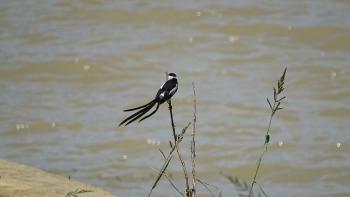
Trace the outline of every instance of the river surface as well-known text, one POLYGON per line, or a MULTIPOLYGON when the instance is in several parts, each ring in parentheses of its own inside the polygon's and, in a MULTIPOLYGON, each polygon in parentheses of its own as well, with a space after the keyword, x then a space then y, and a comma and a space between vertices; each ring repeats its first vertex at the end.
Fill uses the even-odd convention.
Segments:
MULTIPOLYGON (((178 132, 193 118, 193 96, 191 83, 195 81, 197 96, 197 175, 201 180, 211 184, 210 189, 217 195, 221 191, 223 196, 239 196, 238 188, 230 183, 223 175, 237 176, 242 180, 251 181, 258 157, 261 153, 270 113, 265 97, 272 97, 272 89, 284 68, 288 67, 284 95, 288 98, 280 105, 285 109, 278 111, 272 122, 270 146, 263 159, 257 180, 270 197, 291 196, 350 196, 350 1, 345 0, 289 1, 244 1, 166 1, 65 0, 1 0, 0 7, 0 158, 26 164, 101 187, 119 196, 146 196, 151 187, 163 159, 157 148, 169 152, 168 140, 172 139, 169 114, 165 103, 154 116, 142 122, 119 128, 118 123, 128 115, 123 109, 143 104, 153 98, 158 88, 165 79, 165 72, 177 72, 180 88, 172 100, 176 128, 178 132)), ((168 171, 180 189, 184 188, 184 181, 178 160, 175 156, 168 171)), ((166 180, 162 179, 152 196, 173 196, 178 195, 166 180)), ((189 169, 189 145, 191 137, 189 128, 180 147, 189 169)), ((198 184, 199 196, 211 196, 207 190, 198 184)))

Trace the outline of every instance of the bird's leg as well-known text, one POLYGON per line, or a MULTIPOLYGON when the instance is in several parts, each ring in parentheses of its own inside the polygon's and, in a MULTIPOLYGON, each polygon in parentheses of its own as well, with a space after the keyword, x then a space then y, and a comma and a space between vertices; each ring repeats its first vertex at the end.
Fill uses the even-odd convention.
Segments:
POLYGON ((171 99, 167 100, 169 110, 172 110, 171 100, 169 100, 171 99))

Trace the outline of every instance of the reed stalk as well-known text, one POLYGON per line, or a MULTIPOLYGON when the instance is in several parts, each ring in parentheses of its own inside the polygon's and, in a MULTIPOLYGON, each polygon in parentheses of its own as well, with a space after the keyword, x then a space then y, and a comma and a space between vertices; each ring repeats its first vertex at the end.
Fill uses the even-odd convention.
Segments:
POLYGON ((278 81, 277 84, 277 90, 274 86, 273 89, 273 103, 272 105, 268 97, 267 101, 271 111, 267 129, 266 131, 262 154, 258 157, 257 165, 250 188, 248 197, 251 197, 253 194, 253 188, 256 182, 256 180, 261 164, 263 158, 265 153, 267 152, 270 139, 270 133, 272 120, 277 111, 278 111, 284 108, 281 108, 280 105, 282 100, 286 98, 285 96, 281 97, 280 99, 279 95, 283 92, 284 88, 285 75, 286 75, 287 68, 285 68, 282 75, 278 81))

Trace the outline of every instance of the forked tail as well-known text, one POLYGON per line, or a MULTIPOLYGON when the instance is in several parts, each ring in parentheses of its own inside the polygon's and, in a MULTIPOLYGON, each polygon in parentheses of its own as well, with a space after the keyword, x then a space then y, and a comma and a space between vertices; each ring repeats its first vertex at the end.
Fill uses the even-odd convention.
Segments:
MULTIPOLYGON (((157 102, 154 100, 145 105, 135 108, 129 109, 128 111, 136 110, 137 109, 142 109, 140 110, 123 120, 119 125, 120 126, 124 124, 125 123, 126 123, 125 126, 136 120, 148 112, 157 102)), ((157 107, 158 109, 158 104, 157 107)))

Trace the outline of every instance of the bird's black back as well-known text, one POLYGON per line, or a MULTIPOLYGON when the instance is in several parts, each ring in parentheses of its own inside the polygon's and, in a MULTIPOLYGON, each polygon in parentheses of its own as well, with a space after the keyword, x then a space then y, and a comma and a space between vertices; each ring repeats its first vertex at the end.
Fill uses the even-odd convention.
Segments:
POLYGON ((172 78, 164 83, 158 91, 156 97, 155 96, 156 101, 160 103, 160 104, 171 98, 175 93, 177 91, 178 85, 177 80, 176 78, 172 78), (163 93, 163 97, 162 95, 163 93))

